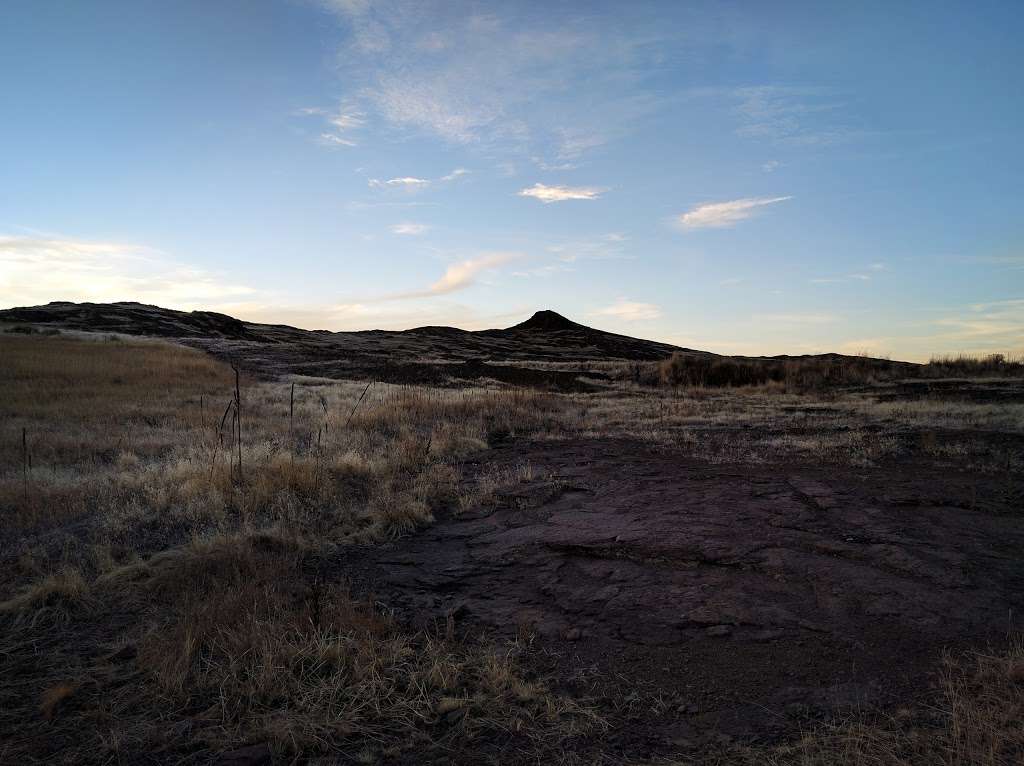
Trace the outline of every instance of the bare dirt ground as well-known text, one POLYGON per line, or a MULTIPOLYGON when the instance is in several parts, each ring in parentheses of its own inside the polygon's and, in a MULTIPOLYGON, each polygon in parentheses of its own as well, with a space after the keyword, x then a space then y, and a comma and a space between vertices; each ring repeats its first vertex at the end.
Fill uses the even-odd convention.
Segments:
POLYGON ((406 620, 424 624, 453 618, 464 629, 508 636, 531 634, 546 648, 561 683, 575 693, 619 702, 606 712, 614 723, 600 749, 633 757, 664 754, 733 738, 749 741, 772 739, 813 719, 858 705, 907 704, 944 649, 1001 640, 1022 622, 1024 570, 1020 563, 1024 526, 1012 507, 1001 504, 999 483, 973 475, 923 470, 836 471, 797 465, 762 467, 708 464, 632 441, 609 439, 513 445, 488 452, 489 468, 529 464, 535 479, 502 496, 496 507, 442 520, 420 534, 386 545, 342 551, 330 565, 330 576, 349 579, 406 620), (632 720, 621 703, 634 698, 645 711, 642 723, 632 720))

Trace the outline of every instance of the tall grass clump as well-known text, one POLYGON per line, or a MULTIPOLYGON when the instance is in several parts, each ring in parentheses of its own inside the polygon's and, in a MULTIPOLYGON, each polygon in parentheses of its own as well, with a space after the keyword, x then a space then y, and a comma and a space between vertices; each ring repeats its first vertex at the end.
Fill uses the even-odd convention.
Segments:
POLYGON ((830 356, 799 358, 768 358, 716 357, 677 353, 655 365, 653 374, 636 372, 637 381, 670 386, 701 387, 740 387, 774 385, 797 391, 816 390, 838 386, 862 385, 892 376, 895 368, 889 360, 875 359, 864 356, 830 356))
POLYGON ((932 378, 955 377, 1017 377, 1024 376, 1024 357, 994 353, 983 356, 955 355, 933 357, 922 369, 922 376, 932 378))

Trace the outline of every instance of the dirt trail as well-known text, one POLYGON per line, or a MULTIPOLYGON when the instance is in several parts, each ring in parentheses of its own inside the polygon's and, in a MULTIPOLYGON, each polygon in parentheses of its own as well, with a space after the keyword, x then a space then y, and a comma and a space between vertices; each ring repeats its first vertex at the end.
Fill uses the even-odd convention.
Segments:
POLYGON ((978 477, 897 471, 709 465, 624 440, 592 440, 505 447, 487 453, 489 467, 529 462, 537 479, 517 488, 494 509, 440 521, 430 529, 390 545, 342 553, 336 569, 408 619, 423 623, 454 613, 460 625, 510 635, 527 627, 558 654, 557 675, 578 689, 624 695, 639 689, 681 702, 642 736, 685 745, 707 733, 763 737, 791 725, 796 718, 863 701, 882 703, 921 688, 921 676, 933 667, 939 647, 975 643, 1004 635, 1024 606, 1024 516, 1000 512, 997 490, 978 477))

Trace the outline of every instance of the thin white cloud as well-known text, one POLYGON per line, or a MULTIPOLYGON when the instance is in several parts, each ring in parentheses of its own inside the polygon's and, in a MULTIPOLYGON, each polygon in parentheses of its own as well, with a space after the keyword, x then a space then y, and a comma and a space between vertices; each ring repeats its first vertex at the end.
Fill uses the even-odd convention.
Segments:
POLYGON ((659 306, 649 303, 631 301, 621 296, 614 304, 589 313, 593 316, 609 316, 624 321, 632 322, 653 320, 662 317, 663 313, 659 306))
POLYGON ((386 180, 382 180, 374 178, 368 179, 368 185, 372 188, 386 188, 401 189, 413 191, 425 188, 431 184, 431 180, 408 176, 409 177, 399 177, 386 180))
POLYGON ((321 133, 318 140, 325 145, 334 146, 340 146, 353 147, 357 146, 356 142, 331 133, 321 133))
POLYGON ((474 286, 489 271, 523 256, 513 252, 491 252, 450 264, 440 278, 423 290, 379 298, 359 299, 332 306, 282 300, 279 296, 225 279, 213 273, 171 260, 158 250, 130 243, 98 241, 52 236, 0 236, 0 308, 43 304, 55 300, 94 302, 136 301, 181 310, 218 310, 249 321, 286 322, 297 326, 366 329, 369 323, 381 322, 394 329, 425 324, 456 324, 462 326, 490 327, 501 314, 482 317, 466 307, 434 304, 420 308, 388 308, 388 301, 443 296, 474 286))
POLYGON ((520 252, 488 252, 473 258, 463 260, 450 264, 440 278, 426 288, 389 294, 371 298, 365 298, 357 301, 362 304, 407 300, 439 296, 462 290, 477 284, 481 275, 511 261, 524 257, 520 252))
POLYGON ((557 26, 514 3, 495 6, 495 13, 468 13, 460 4, 382 0, 364 3, 322 1, 323 6, 337 15, 347 35, 338 60, 351 96, 368 114, 398 128, 484 149, 491 156, 543 157, 561 165, 633 130, 640 118, 665 104, 663 96, 642 89, 643 79, 651 64, 663 61, 667 51, 678 50, 681 35, 701 40, 702 30, 665 23, 629 9, 617 13, 614 28, 598 16, 574 13, 557 26), (586 92, 571 85, 586 79, 586 92))
POLYGON ((315 116, 323 119, 330 128, 321 132, 316 140, 323 145, 334 147, 356 147, 357 143, 349 134, 361 128, 366 123, 366 114, 349 103, 344 101, 334 112, 330 111, 321 107, 308 107, 297 110, 296 114, 300 116, 309 117, 315 116))
MULTIPOLYGON (((808 281, 813 284, 840 284, 853 281, 858 282, 867 282, 873 279, 872 273, 857 272, 839 276, 813 278, 808 281)), ((886 269, 885 265, 880 263, 875 263, 867 266, 868 270, 875 273, 885 271, 886 269)))
POLYGON ((990 348, 997 346, 1014 351, 1024 348, 1024 298, 974 304, 970 306, 968 312, 935 319, 934 324, 942 329, 942 336, 950 340, 962 343, 969 342, 977 348, 990 348))
POLYGON ((702 228, 727 228, 751 217, 763 207, 792 199, 792 195, 769 198, 746 198, 723 202, 709 203, 698 206, 678 217, 679 223, 685 228, 691 229, 702 228))
POLYGON ((634 257, 623 250, 623 244, 628 239, 622 235, 613 234, 589 239, 570 240, 546 246, 546 251, 556 256, 559 261, 566 263, 588 260, 630 260, 634 257))
POLYGON ((516 253, 498 252, 488 254, 477 258, 463 261, 450 265, 443 276, 430 287, 428 293, 432 295, 446 294, 463 289, 475 283, 479 274, 487 270, 497 267, 521 256, 516 253))
POLYGON ((221 310, 257 295, 259 291, 186 264, 175 262, 155 249, 128 243, 106 242, 60 237, 0 236, 0 306, 7 307, 41 304, 54 300, 95 302, 136 301, 187 310, 217 308, 221 310))
POLYGON ((843 106, 836 98, 836 93, 826 87, 763 85, 735 89, 728 94, 736 102, 733 111, 741 123, 735 133, 743 137, 768 140, 779 143, 802 146, 825 146, 847 141, 862 133, 838 122, 843 106))
POLYGON ((550 186, 537 182, 534 186, 520 190, 518 196, 535 198, 546 204, 571 200, 590 200, 597 199, 607 190, 603 188, 593 187, 550 186))
POLYGON ((365 121, 364 116, 361 112, 341 110, 328 118, 328 122, 336 129, 343 132, 362 127, 365 121))
POLYGON ((778 169, 778 168, 782 166, 782 163, 776 160, 769 160, 761 165, 761 170, 766 173, 771 173, 778 169))
POLYGON ((471 171, 461 167, 455 169, 450 173, 440 178, 441 182, 448 182, 453 181, 465 175, 469 175, 471 171))
POLYGON ((429 228, 427 225, 418 223, 404 222, 390 226, 392 233, 399 235, 408 235, 413 236, 425 233, 429 228))
POLYGON ((600 134, 587 132, 577 129, 564 129, 558 130, 559 140, 556 159, 570 162, 576 160, 585 153, 607 143, 607 138, 600 134))

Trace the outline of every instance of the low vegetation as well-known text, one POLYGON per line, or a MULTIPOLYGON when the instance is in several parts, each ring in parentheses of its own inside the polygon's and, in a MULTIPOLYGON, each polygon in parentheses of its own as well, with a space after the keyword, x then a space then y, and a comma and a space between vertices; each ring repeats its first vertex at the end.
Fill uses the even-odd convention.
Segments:
POLYGON ((1000 652, 976 652, 945 658, 937 690, 927 706, 902 708, 888 715, 862 713, 829 723, 807 732, 793 742, 773 747, 731 748, 712 757, 684 763, 713 763, 748 766, 831 766, 836 763, 851 766, 1005 766, 1019 762, 1024 752, 1024 647, 1019 642, 1000 652))
POLYGON ((775 384, 787 390, 799 391, 818 390, 843 385, 860 385, 895 377, 906 366, 868 357, 823 357, 765 360, 676 354, 659 364, 651 370, 639 373, 640 382, 651 382, 672 386, 733 387, 775 384), (652 373, 657 376, 653 382, 652 373))
POLYGON ((1024 357, 994 353, 981 357, 964 355, 954 356, 936 357, 923 367, 922 373, 924 377, 1017 377, 1024 376, 1024 357))
MULTIPOLYGON (((439 516, 492 502, 504 487, 535 479, 528 464, 514 471, 465 470, 491 447, 517 438, 637 437, 718 462, 811 460, 870 466, 898 455, 922 455, 992 471, 1018 471, 1023 463, 1018 447, 979 447, 968 431, 1024 432, 1024 406, 945 401, 891 402, 865 391, 808 395, 824 386, 880 381, 876 359, 813 366, 672 358, 574 395, 505 388, 436 389, 310 378, 264 381, 194 350, 158 341, 16 333, 0 336, 0 514, 5 520, 0 532, 0 673, 0 762, 119 762, 146 758, 196 764, 247 744, 287 760, 328 752, 366 763, 422 752, 515 752, 535 760, 596 737, 605 725, 591 704, 566 697, 536 672, 529 635, 510 643, 477 643, 463 638, 454 619, 419 630, 400 623, 370 599, 355 597, 329 564, 347 546, 376 543, 412 532, 439 516)), ((783 748, 731 751, 722 757, 748 763, 967 763, 965 754, 984 753, 992 765, 1021 745, 1020 716, 1024 660, 1018 647, 1003 656, 978 656, 971 667, 952 661, 943 689, 947 706, 921 729, 913 715, 823 729, 783 748)))

